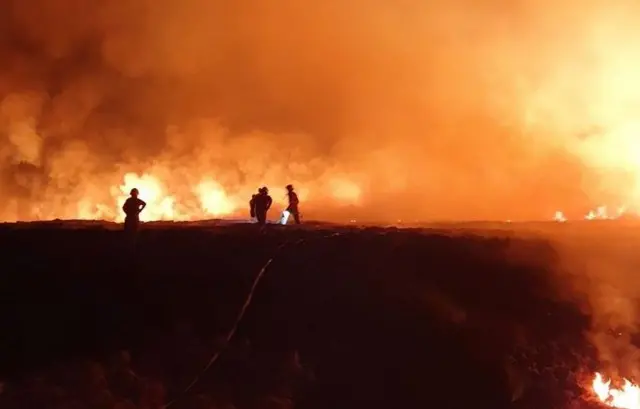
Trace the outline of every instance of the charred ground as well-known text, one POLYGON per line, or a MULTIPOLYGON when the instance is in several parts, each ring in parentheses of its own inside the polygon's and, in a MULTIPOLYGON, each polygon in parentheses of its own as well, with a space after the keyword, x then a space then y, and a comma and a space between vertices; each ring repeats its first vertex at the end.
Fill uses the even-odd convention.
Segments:
POLYGON ((141 232, 135 252, 122 243, 122 234, 111 225, 62 222, 45 224, 13 224, 0 227, 3 268, 0 277, 1 310, 0 358, 4 387, 0 404, 1 408, 149 407, 175 399, 174 408, 208 408, 234 406, 238 408, 288 407, 291 399, 298 408, 415 407, 488 407, 564 407, 580 400, 584 378, 596 357, 585 338, 591 318, 563 297, 555 273, 558 257, 551 243, 535 234, 462 230, 322 227, 291 228, 272 226, 262 230, 250 225, 151 225, 141 232), (234 338, 227 344, 224 340, 235 321, 257 273, 272 259, 234 338), (187 394, 181 393, 217 350, 223 353, 187 394))

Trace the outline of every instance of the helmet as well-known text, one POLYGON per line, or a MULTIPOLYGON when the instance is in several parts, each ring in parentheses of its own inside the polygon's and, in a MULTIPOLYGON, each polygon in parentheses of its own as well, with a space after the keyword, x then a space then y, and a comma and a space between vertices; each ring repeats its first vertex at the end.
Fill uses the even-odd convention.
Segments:
POLYGON ((292 184, 288 184, 286 187, 286 188, 288 191, 292 191, 294 188, 292 184))
POLYGON ((268 188, 265 186, 264 185, 261 189, 262 192, 266 194, 269 192, 268 188))
POLYGON ((139 192, 137 188, 133 188, 132 190, 131 188, 130 194, 131 196, 135 196, 139 195, 139 192))

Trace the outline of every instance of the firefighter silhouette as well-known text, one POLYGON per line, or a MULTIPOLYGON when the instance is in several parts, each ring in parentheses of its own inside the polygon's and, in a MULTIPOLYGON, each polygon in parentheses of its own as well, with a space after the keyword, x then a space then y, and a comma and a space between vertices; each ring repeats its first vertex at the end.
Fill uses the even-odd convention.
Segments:
POLYGON ((295 224, 300 224, 299 201, 298 195, 294 190, 294 186, 290 184, 286 186, 287 192, 288 202, 288 206, 284 212, 288 212, 288 215, 283 215, 282 224, 286 224, 289 215, 293 216, 295 224))
POLYGON ((137 188, 133 188, 130 192, 130 197, 126 199, 125 203, 123 205, 122 209, 125 214, 124 229, 127 233, 134 234, 138 231, 140 222, 139 215, 146 206, 146 202, 139 198, 139 192, 137 188))
POLYGON ((268 210, 270 209, 273 202, 271 197, 268 193, 268 189, 266 186, 259 189, 258 194, 253 195, 250 204, 251 214, 255 216, 257 220, 258 224, 263 225, 266 223, 268 210))

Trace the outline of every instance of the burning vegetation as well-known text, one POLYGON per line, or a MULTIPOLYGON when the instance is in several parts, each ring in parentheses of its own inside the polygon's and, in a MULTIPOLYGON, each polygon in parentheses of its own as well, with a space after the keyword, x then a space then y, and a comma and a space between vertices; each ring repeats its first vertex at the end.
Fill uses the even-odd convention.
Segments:
POLYGON ((627 379, 623 379, 620 388, 613 387, 610 379, 606 380, 601 373, 596 373, 592 385, 593 392, 602 403, 613 408, 626 409, 636 409, 640 407, 640 387, 636 384, 627 379))
POLYGON ((462 0, 436 4, 341 1, 291 3, 284 1, 249 0, 232 3, 215 1, 99 3, 87 1, 33 1, 1 0, 0 43, 0 177, 1 221, 61 218, 100 218, 118 221, 122 190, 134 184, 151 200, 146 219, 188 220, 246 213, 246 201, 264 183, 276 192, 290 182, 297 186, 307 209, 337 209, 358 207, 357 215, 391 219, 539 220, 547 218, 560 208, 570 214, 595 203, 624 203, 632 210, 640 205, 637 110, 640 105, 640 88, 634 76, 638 69, 638 5, 632 2, 572 1, 523 1, 511 4, 462 0))
MULTIPOLYGON (((171 189, 159 179, 149 174, 138 175, 133 173, 127 173, 122 184, 118 186, 112 186, 108 192, 112 193, 105 203, 98 203, 85 199, 81 201, 76 215, 71 217, 90 220, 97 219, 121 222, 124 218, 124 214, 119 210, 128 196, 131 189, 137 188, 149 206, 141 215, 142 221, 172 220, 179 221, 199 220, 212 218, 247 217, 248 213, 248 199, 255 189, 248 186, 244 189, 229 192, 219 183, 212 179, 204 179, 193 186, 186 186, 178 190, 182 195, 171 194, 177 189, 171 189)), ((338 205, 352 205, 357 204, 360 196, 360 189, 356 185, 343 181, 334 181, 337 185, 337 189, 329 191, 331 199, 338 205)), ((278 204, 286 207, 286 191, 284 187, 280 188, 275 187, 273 191, 278 204)), ((303 194, 308 194, 308 190, 302 189, 303 194)))
MULTIPOLYGON (((103 2, 70 0, 0 1, 0 91, 0 220, 99 219, 122 222, 121 206, 134 186, 149 205, 141 215, 143 221, 247 216, 249 199, 259 186, 268 185, 276 204, 285 205, 285 184, 295 185, 305 210, 312 209, 321 217, 327 208, 387 220, 467 219, 502 220, 572 219, 609 220, 636 214, 640 207, 640 31, 638 2, 524 0, 510 3, 463 0, 444 2, 391 2, 246 0, 233 2, 196 0, 103 2), (577 211, 600 203, 623 203, 625 208, 599 207, 587 212, 577 211)), ((591 387, 602 403, 613 407, 638 409, 638 386, 627 380, 617 389, 597 373, 591 387)), ((621 279, 606 299, 635 300, 629 265, 618 269, 596 264, 598 274, 621 279)))

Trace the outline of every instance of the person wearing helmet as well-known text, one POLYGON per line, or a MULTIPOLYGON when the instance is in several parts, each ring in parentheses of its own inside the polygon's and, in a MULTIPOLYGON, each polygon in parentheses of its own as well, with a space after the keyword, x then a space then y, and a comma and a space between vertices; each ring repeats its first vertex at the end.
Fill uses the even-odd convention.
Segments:
POLYGON ((138 229, 140 220, 139 219, 139 215, 142 210, 146 207, 146 203, 137 196, 139 196, 139 192, 137 188, 133 188, 130 192, 130 197, 126 199, 125 203, 123 204, 122 209, 125 214, 125 218, 124 227, 126 232, 135 233, 138 229))
POLYGON ((255 208, 256 196, 257 198, 258 194, 253 194, 251 199, 249 203, 250 209, 250 216, 252 219, 256 217, 255 208))
POLYGON ((288 200, 289 204, 285 211, 292 215, 294 219, 295 224, 300 224, 299 201, 298 195, 294 190, 294 186, 290 184, 286 186, 288 200))
POLYGON ((263 225, 266 223, 267 217, 267 213, 270 208, 272 204, 272 199, 268 193, 268 189, 266 186, 258 189, 258 194, 253 196, 250 202, 250 206, 252 214, 257 218, 258 224, 263 225))
POLYGON ((258 193, 252 195, 252 197, 249 203, 250 207, 250 216, 252 219, 256 217, 256 199, 258 196, 258 195, 262 193, 263 188, 262 187, 258 189, 258 193))

